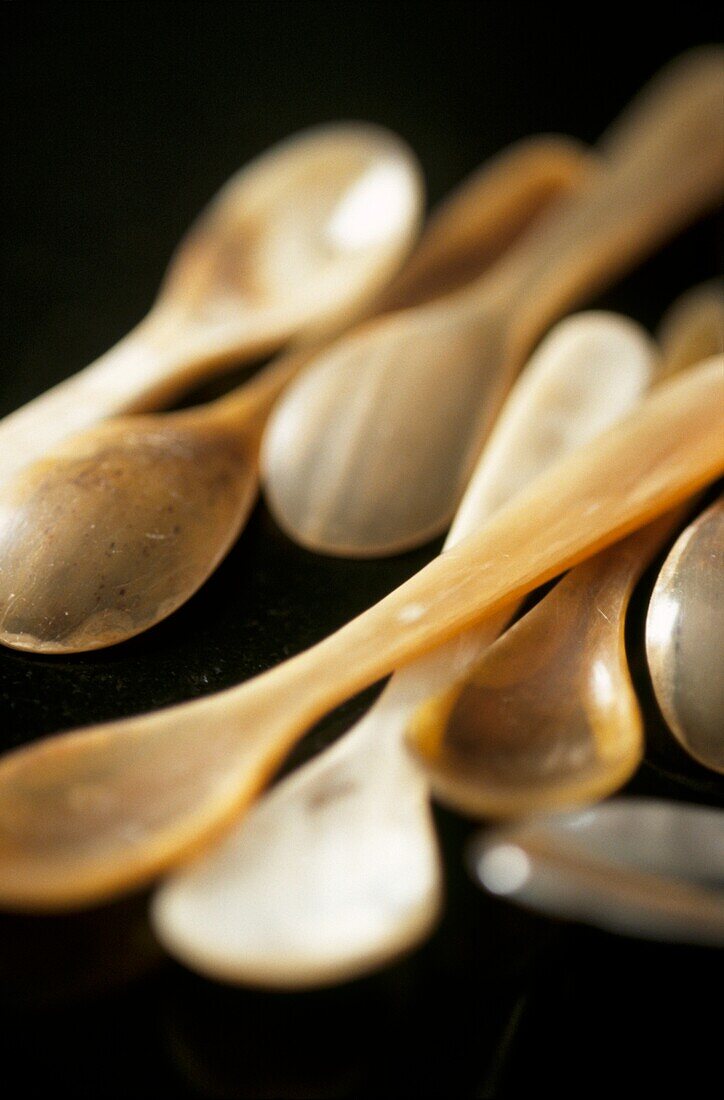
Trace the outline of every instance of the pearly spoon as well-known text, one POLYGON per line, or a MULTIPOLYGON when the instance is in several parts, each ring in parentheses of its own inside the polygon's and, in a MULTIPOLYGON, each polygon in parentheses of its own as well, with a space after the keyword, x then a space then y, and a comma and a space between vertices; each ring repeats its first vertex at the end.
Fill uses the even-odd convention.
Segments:
POLYGON ((295 338, 315 338, 345 326, 387 282, 406 255, 418 227, 422 203, 420 167, 410 150, 397 136, 373 124, 350 123, 316 127, 279 144, 235 175, 198 219, 177 249, 151 313, 127 336, 92 365, 5 418, 0 424, 0 482, 64 439, 113 415, 159 407, 192 383, 240 361, 272 352, 295 338))
MULTIPOLYGON (((489 621, 397 672, 380 699, 353 730, 266 795, 219 846, 170 879, 157 891, 152 910, 154 927, 163 944, 184 962, 217 978, 275 986, 314 986, 345 980, 381 965, 423 938, 439 911, 442 883, 426 782, 406 752, 402 735, 415 704, 456 680, 494 634, 495 625, 489 621)), ((632 407, 649 383, 656 354, 651 340, 635 323, 611 314, 587 313, 559 323, 546 337, 510 393, 459 510, 447 545, 482 527, 488 516, 554 459, 602 431, 632 407)))
POLYGON ((720 498, 695 519, 680 536, 663 565, 653 590, 646 621, 646 649, 655 695, 668 725, 684 749, 706 767, 724 774, 724 678, 722 674, 722 654, 724 643, 724 496, 720 498))
POLYGON ((651 939, 718 946, 724 946, 724 813, 719 810, 655 799, 619 798, 575 812, 536 819, 483 834, 471 845, 469 862, 473 875, 489 892, 551 915, 577 919, 616 932, 651 939))
POLYGON ((555 462, 509 503, 498 509, 483 530, 450 548, 386 598, 317 645, 239 687, 152 714, 46 739, 7 755, 0 764, 0 901, 6 906, 49 909, 97 901, 146 882, 215 839, 241 814, 306 729, 341 701, 516 600, 529 591, 676 506, 724 471, 724 439, 721 434, 719 410, 724 394, 723 357, 716 357, 661 387, 604 435, 555 462))
MULTIPOLYGON (((263 422, 280 390, 314 352, 306 349, 286 354, 234 394, 192 412, 119 418, 73 437, 0 488, 0 642, 14 648, 47 653, 83 651, 115 644, 152 626, 184 603, 212 572, 238 534, 256 497, 258 445, 263 422)), ((445 285, 457 263, 480 262, 555 194, 572 190, 589 168, 590 156, 566 139, 552 137, 519 143, 443 205, 410 264, 388 290, 389 295, 431 293, 438 271, 445 285)), ((385 308, 389 298, 383 294, 376 308, 385 308)))
POLYGON ((690 53, 667 67, 628 112, 621 136, 609 148, 605 168, 585 187, 542 219, 491 272, 448 299, 377 320, 343 339, 293 383, 271 418, 262 445, 262 474, 270 507, 279 524, 304 546, 325 552, 361 556, 387 554, 415 545, 440 532, 448 523, 507 389, 544 330, 581 298, 605 284, 718 199, 724 188, 724 51, 713 49, 690 53))
MULTIPOLYGON (((417 758, 429 771, 436 795, 466 813, 483 816, 506 816, 558 809, 604 797, 619 788, 639 766, 643 755, 643 722, 628 666, 624 640, 625 618, 631 594, 645 568, 680 523, 687 510, 684 506, 578 566, 482 655, 478 663, 445 692, 426 701, 413 716, 407 738, 417 758)), ((675 367, 690 365, 699 350, 717 341, 719 323, 708 296, 690 294, 678 300, 665 316, 666 350, 676 349, 675 367)))

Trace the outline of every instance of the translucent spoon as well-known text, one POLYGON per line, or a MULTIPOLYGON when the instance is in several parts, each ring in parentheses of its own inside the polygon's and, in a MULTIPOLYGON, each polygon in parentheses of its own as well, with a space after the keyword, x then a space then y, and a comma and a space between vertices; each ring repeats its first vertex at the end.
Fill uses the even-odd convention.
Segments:
POLYGON ((74 433, 120 413, 157 408, 192 383, 239 361, 272 352, 295 338, 315 338, 339 328, 359 314, 400 265, 417 232, 422 204, 422 187, 419 167, 409 148, 392 133, 370 124, 348 123, 314 128, 279 144, 233 177, 192 227, 175 253, 152 311, 128 336, 93 364, 4 419, 0 424, 0 482, 74 433))
MULTIPOLYGON (((643 756, 643 722, 630 675, 624 641, 625 614, 635 584, 650 561, 680 523, 686 510, 679 509, 572 570, 550 593, 483 654, 477 666, 447 692, 427 701, 414 715, 408 733, 409 744, 429 772, 435 792, 447 802, 472 815, 504 816, 559 809, 603 797, 619 788, 637 768, 643 756)), ((676 349, 678 367, 687 366, 700 348, 717 341, 718 329, 709 301, 700 295, 675 304, 666 319, 667 347, 676 349)))
POLYGON ((545 913, 580 920, 612 931, 645 938, 724 947, 724 812, 714 809, 653 799, 619 798, 577 812, 538 819, 482 834, 470 848, 470 867, 475 878, 492 893, 545 913))
POLYGON ((262 471, 269 504, 278 522, 290 535, 313 550, 362 556, 386 554, 418 544, 443 530, 449 522, 507 389, 547 326, 588 293, 598 289, 719 198, 724 189, 724 53, 712 48, 684 56, 665 70, 630 109, 618 137, 605 147, 606 167, 583 189, 549 214, 490 273, 450 298, 371 323, 342 340, 293 383, 270 420, 262 446, 262 471))
POLYGON ((643 756, 643 725, 624 650, 624 622, 630 596, 641 573, 684 517, 680 508, 571 571, 548 595, 486 651, 475 668, 450 691, 427 702, 414 714, 408 730, 408 743, 426 770, 435 794, 448 804, 472 816, 515 816, 587 803, 616 791, 638 767, 643 756))
MULTIPOLYGON (((0 642, 15 648, 45 653, 78 652, 115 644, 154 625, 186 601, 212 572, 240 531, 257 494, 260 430, 276 396, 314 351, 306 349, 281 358, 233 395, 192 412, 119 418, 76 435, 0 488, 0 642)), ((590 156, 565 139, 555 137, 520 143, 450 198, 432 222, 410 264, 375 305, 385 309, 392 297, 432 293, 438 271, 444 288, 456 270, 485 260, 555 195, 572 189, 589 168, 590 156)))
POLYGON ((724 471, 724 441, 720 429, 720 409, 724 394, 723 357, 718 357, 665 384, 601 437, 554 463, 508 504, 499 508, 482 530, 452 547, 383 600, 314 647, 239 687, 145 716, 48 738, 7 755, 0 764, 0 901, 7 906, 47 909, 89 903, 144 883, 219 836, 240 815, 304 731, 337 704, 430 649, 445 642, 569 568, 676 506, 724 471))
POLYGON ((722 673, 722 653, 724 649, 724 496, 720 498, 681 533, 665 562, 654 587, 646 621, 646 651, 656 698, 670 728, 684 749, 706 767, 724 774, 724 677, 722 673))
MULTIPOLYGON (((495 635, 496 625, 491 621, 434 651, 398 672, 375 705, 353 730, 270 792, 215 850, 161 886, 153 905, 153 922, 159 938, 172 953, 200 971, 222 979, 288 987, 340 982, 382 964, 420 941, 438 914, 442 885, 427 785, 406 751, 401 737, 414 706, 435 691, 454 682, 495 635)), ((603 430, 633 406, 650 381, 656 353, 649 337, 634 323, 611 314, 587 313, 559 323, 542 343, 511 392, 472 479, 448 539, 449 546, 482 526, 489 515, 555 459, 603 430)))

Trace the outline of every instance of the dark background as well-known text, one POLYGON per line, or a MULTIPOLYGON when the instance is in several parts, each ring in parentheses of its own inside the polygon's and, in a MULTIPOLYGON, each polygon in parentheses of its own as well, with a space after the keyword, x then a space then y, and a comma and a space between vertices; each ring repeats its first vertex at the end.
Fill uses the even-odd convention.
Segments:
MULTIPOLYGON (((173 247, 198 210, 235 169, 278 139, 310 123, 343 118, 371 119, 402 133, 421 158, 433 202, 496 150, 529 133, 560 130, 592 142, 656 68, 687 46, 716 39, 715 20, 687 7, 661 9, 636 31, 633 10, 585 7, 576 21, 569 5, 318 3, 277 2, 233 4, 3 4, 2 16, 3 276, 0 360, 0 416, 95 358, 146 312, 173 247)), ((524 913, 479 895, 462 870, 461 851, 472 826, 451 814, 438 813, 450 902, 442 927, 425 947, 385 972, 333 991, 287 995, 224 988, 205 981, 162 956, 146 925, 143 896, 91 913, 60 918, 0 917, 0 999, 3 1077, 22 1076, 14 1096, 69 1090, 72 1095, 216 1097, 488 1096, 611 1088, 687 1088, 718 1076, 717 1016, 707 1005, 716 988, 716 956, 702 949, 645 944, 524 913)), ((260 505, 240 542, 217 573, 186 607, 148 634, 107 652, 53 659, 0 651, 0 748, 11 747, 62 728, 141 711, 231 685, 303 648, 379 598, 430 558, 440 544, 382 563, 341 562, 304 553, 284 539, 260 505)), ((594 304, 621 309, 652 326, 677 293, 717 271, 715 221, 710 218, 687 232, 594 304)), ((721 803, 721 786, 679 752, 659 721, 642 665, 641 622, 651 572, 639 587, 629 625, 629 648, 648 718, 648 759, 629 789, 714 804, 721 803)), ((364 709, 370 692, 311 733, 288 766, 327 743, 364 709)))

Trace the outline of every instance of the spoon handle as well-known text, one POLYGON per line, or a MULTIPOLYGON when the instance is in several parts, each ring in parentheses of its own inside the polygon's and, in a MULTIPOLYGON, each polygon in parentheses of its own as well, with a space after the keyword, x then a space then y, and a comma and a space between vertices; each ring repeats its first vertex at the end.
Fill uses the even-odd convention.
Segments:
POLYGON ((107 418, 130 412, 148 411, 168 401, 190 384, 203 376, 211 359, 207 340, 205 356, 183 325, 182 319, 161 307, 155 310, 112 348, 87 367, 43 393, 0 421, 0 478, 3 483, 10 480, 18 471, 46 454, 53 446, 107 418))
POLYGON ((628 109, 603 146, 607 168, 548 215, 509 259, 516 274, 514 336, 525 352, 550 323, 581 299, 605 285, 615 273, 623 272, 646 253, 708 209, 714 207, 724 193, 724 52, 715 47, 689 52, 666 67, 628 109))

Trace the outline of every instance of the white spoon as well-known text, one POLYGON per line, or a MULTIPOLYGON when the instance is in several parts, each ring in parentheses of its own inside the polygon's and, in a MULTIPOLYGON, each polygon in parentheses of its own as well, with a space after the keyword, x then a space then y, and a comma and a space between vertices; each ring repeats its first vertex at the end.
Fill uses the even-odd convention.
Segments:
MULTIPOLYGON (((402 738, 410 716, 419 702, 456 681, 497 634, 513 610, 505 612, 397 673, 377 703, 348 735, 271 791, 217 848, 160 887, 153 904, 153 924, 165 947, 189 965, 216 978, 285 987, 327 984, 362 974, 418 943, 439 913, 441 878, 426 781, 407 755, 402 738)), ((651 341, 635 323, 613 315, 589 312, 560 323, 543 342, 511 394, 459 510, 448 546, 481 527, 489 515, 557 457, 590 439, 631 408, 649 383, 656 355, 651 341)))
POLYGON ((518 825, 482 834, 471 844, 469 861, 473 875, 489 892, 544 913, 580 920, 610 930, 642 938, 724 946, 724 812, 714 809, 653 799, 620 797, 574 813, 532 819, 518 825))

